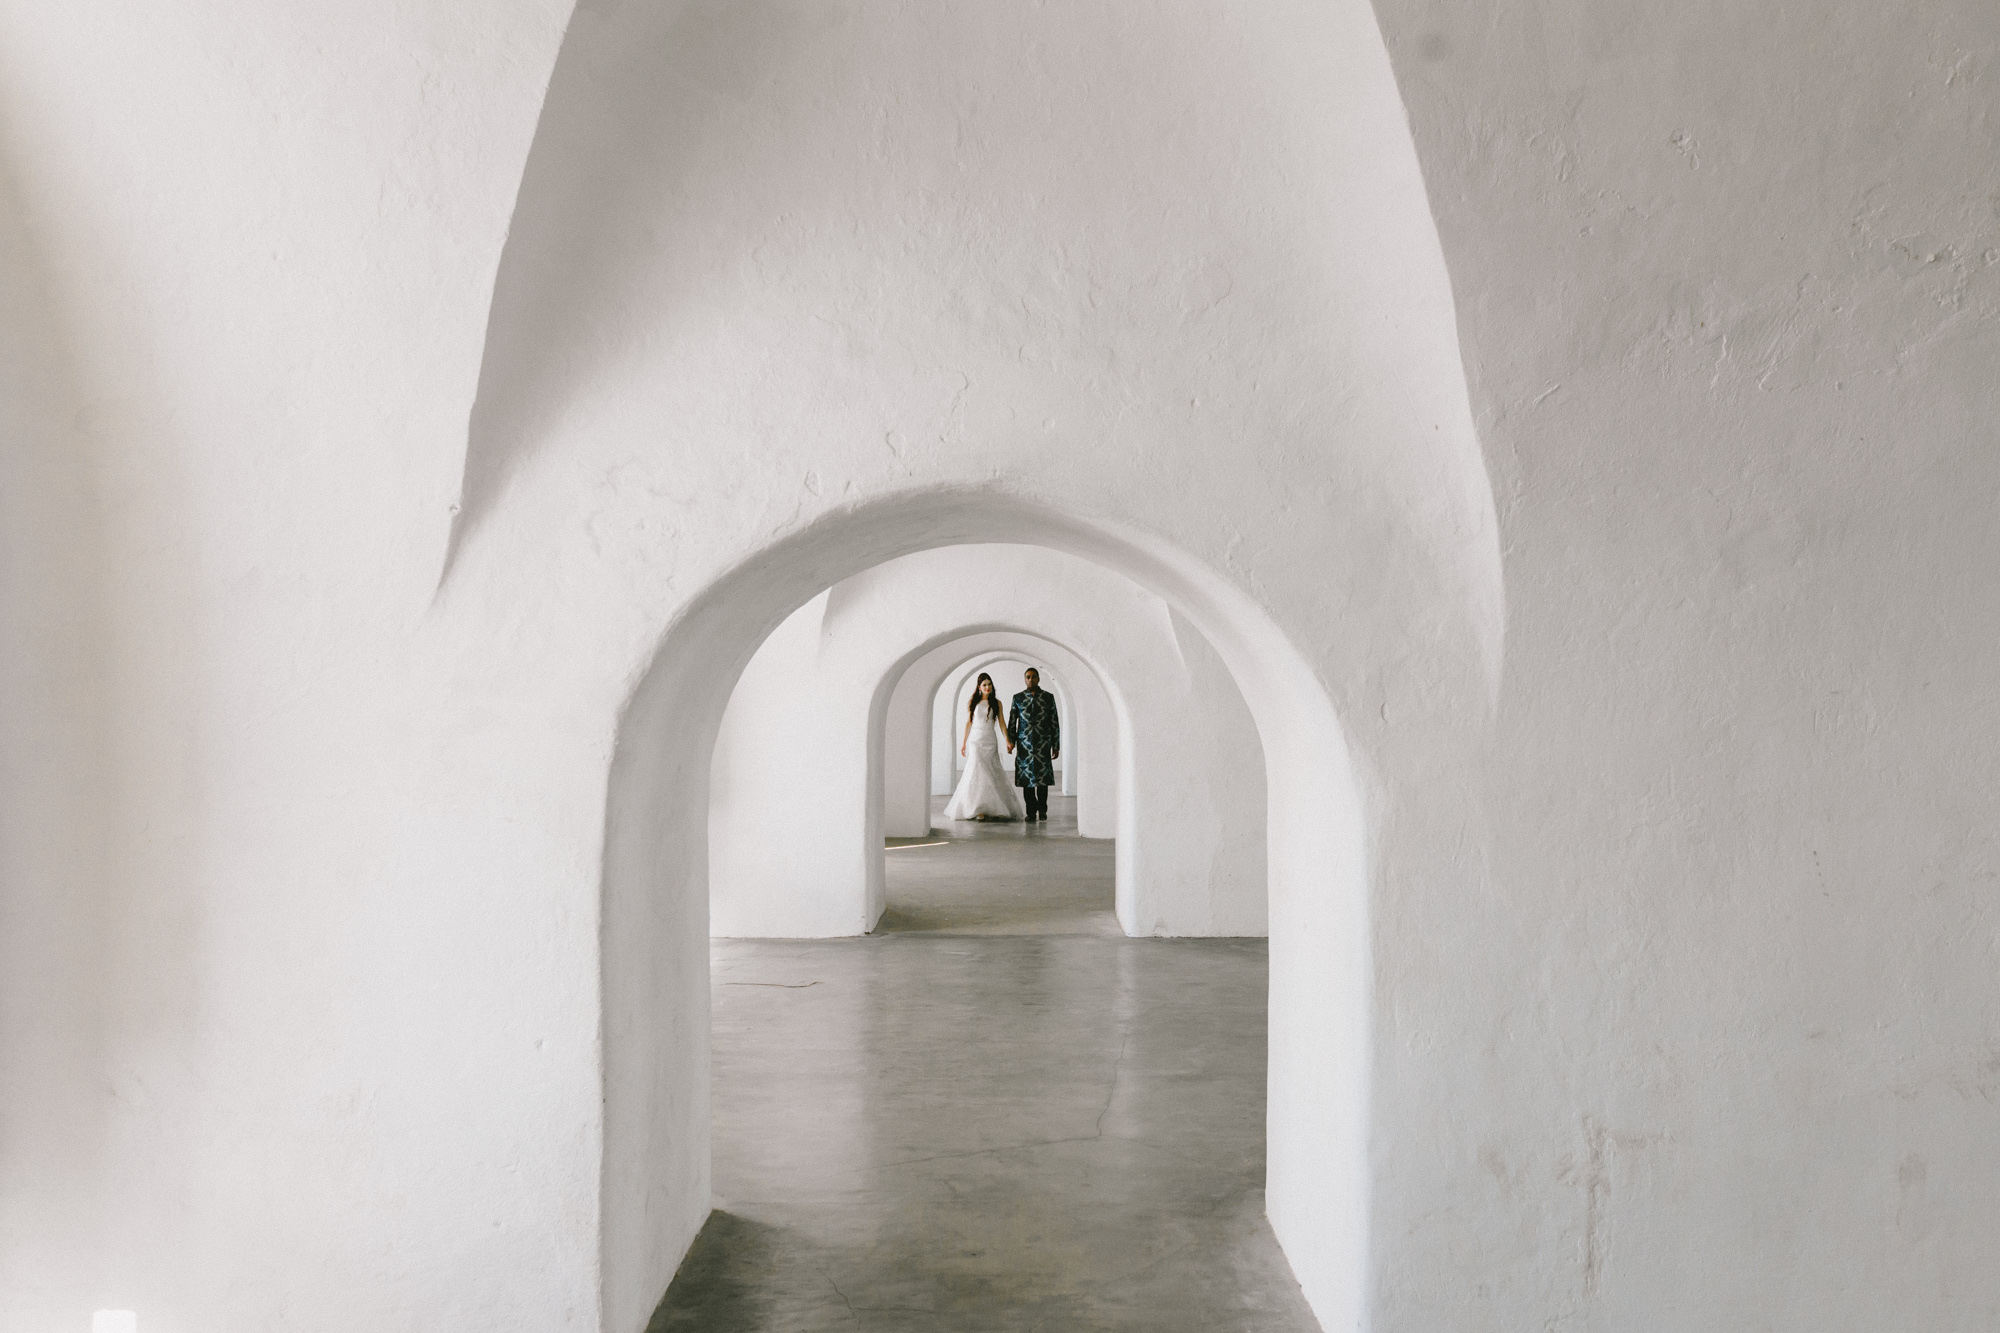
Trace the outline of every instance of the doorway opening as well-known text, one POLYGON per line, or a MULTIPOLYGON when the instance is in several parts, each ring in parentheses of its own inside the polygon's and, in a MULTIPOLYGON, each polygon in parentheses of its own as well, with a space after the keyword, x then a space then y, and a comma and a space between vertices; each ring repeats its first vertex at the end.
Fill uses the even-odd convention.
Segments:
MULTIPOLYGON (((1360 1306, 1367 1182, 1364 1138, 1369 980, 1361 822, 1343 739, 1323 688, 1257 606, 1220 577, 1148 538, 995 494, 915 496, 823 521, 769 548, 711 586, 668 631, 622 717, 608 808, 603 925, 606 1125, 602 1200, 607 1313, 646 1316, 707 1216, 710 1192, 708 892, 709 764, 732 688, 762 641, 824 587, 913 552, 992 542, 1024 543, 1068 554, 1137 583, 1200 629, 1240 687, 1265 755, 1270 923, 1267 1054, 1267 1210, 1293 1270, 1322 1317, 1360 1306)), ((1026 627, 971 624, 912 647, 883 679, 853 737, 866 755, 867 777, 856 800, 863 836, 855 863, 827 867, 833 878, 858 885, 844 934, 863 934, 882 914, 883 719, 899 673, 929 650, 970 633, 1026 627)), ((1119 905, 1126 931, 1145 935, 1143 865, 1119 905)), ((1120 746, 1120 852, 1132 770, 1130 746, 1120 746)), ((1119 739, 1130 737, 1130 704, 1120 708, 1119 739)))
MULTIPOLYGON (((1012 633, 981 635, 942 646, 910 666, 894 685, 884 727, 884 819, 885 909, 876 933, 1073 934, 1120 935, 1115 908, 1115 797, 1097 789, 1115 777, 1115 723, 1103 686, 1075 654, 1047 637, 1012 633), (1028 668, 1037 670, 1041 687, 1055 697, 1061 730, 1056 784, 1050 787, 1048 820, 1032 827, 1017 820, 953 820, 946 809, 967 762, 966 726, 975 685, 982 673, 994 680, 1003 715, 1009 714, 1028 668), (1079 775, 1092 746, 1109 752, 1097 756, 1092 825, 1080 819, 1079 775)), ((1011 756, 1001 756, 1003 769, 1012 772, 1011 756)))

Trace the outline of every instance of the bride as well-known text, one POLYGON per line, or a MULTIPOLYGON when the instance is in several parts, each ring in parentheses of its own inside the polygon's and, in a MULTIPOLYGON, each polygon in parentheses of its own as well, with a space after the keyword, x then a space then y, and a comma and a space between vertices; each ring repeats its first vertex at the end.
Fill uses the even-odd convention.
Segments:
POLYGON ((1010 753, 1014 748, 1013 740, 1005 737, 1000 703, 990 676, 982 672, 977 679, 975 692, 968 704, 968 716, 960 753, 969 760, 943 815, 952 820, 1020 819, 1025 813, 1024 799, 1001 767, 998 748, 1003 738, 1010 753))

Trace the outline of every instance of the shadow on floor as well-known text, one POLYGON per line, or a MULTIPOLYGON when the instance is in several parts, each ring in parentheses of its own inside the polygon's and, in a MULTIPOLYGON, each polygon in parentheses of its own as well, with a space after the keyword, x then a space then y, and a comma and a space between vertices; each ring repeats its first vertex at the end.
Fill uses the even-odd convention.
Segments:
POLYGON ((766 1327, 767 1302, 759 1293, 770 1291, 778 1265, 777 1229, 717 1210, 710 1214, 682 1262, 663 1299, 648 1324, 646 1333, 666 1333, 670 1330, 698 1330, 702 1333, 754 1333, 766 1327))

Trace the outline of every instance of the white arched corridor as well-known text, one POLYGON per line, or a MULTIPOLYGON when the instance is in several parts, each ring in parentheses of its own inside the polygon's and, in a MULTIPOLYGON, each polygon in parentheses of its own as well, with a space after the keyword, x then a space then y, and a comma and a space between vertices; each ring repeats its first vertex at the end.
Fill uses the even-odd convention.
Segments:
POLYGON ((1254 1313, 1263 1327, 1318 1331, 1263 1214, 1268 966, 1261 938, 1266 927, 1264 759, 1250 712, 1215 649, 1170 603, 1102 565, 1051 548, 970 543, 913 552, 846 578, 791 613, 758 647, 729 695, 710 772, 709 858, 715 1030, 710 1214, 654 1320, 727 1325, 748 1309, 802 1327, 833 1326, 848 1309, 885 1304, 945 1322, 1005 1318, 1087 1327, 1113 1316, 1139 1327, 1209 1327, 1254 1313), (1030 666, 1057 700, 1074 796, 1042 824, 956 825, 942 814, 975 677, 990 669, 1010 697, 1030 666), (902 947, 823 938, 860 899, 867 930, 902 947), (1070 1219, 1027 1238, 1011 1215, 1020 1205, 1070 1219), (1128 1269, 1173 1259, 1175 1279, 1126 1288, 1128 1269), (857 854, 874 878, 842 884, 857 854), (781 1275, 823 1271, 829 1291, 781 1275))
MULTIPOLYGON (((978 1185, 1030 1235, 1124 1203, 1206 1265, 1218 1232, 1174 1233, 1173 1155, 1201 1142, 1178 1113, 1240 1127, 1245 1079, 1268 1090, 1230 1171, 1179 1184, 1258 1209, 1326 1330, 1966 1330, 2000 1327, 2000 985, 1996 987, 2000 422, 2000 6, 1981 0, 1442 5, 1423 0, 1124 5, 650 0, 239 5, 0 0, 0 1331, 315 1333, 414 1328, 642 1333, 704 1219, 761 1166, 744 1145, 749 1038, 768 1027, 857 1177, 978 1185), (1075 725, 1051 827, 947 828, 931 816, 940 700, 976 660, 1042 663, 1075 725), (924 934, 984 894, 1009 922, 1073 889, 1065 935, 924 934), (1033 1189, 1003 1190, 1006 1110, 1049 1122, 1033 1189), (731 972, 794 951, 797 959, 901 958, 907 970, 731 972), (962 1134, 895 1138, 963 1087, 962 1134)), ((834 1305, 839 1328, 893 1305, 938 1312, 896 1281, 834 1305)), ((968 1290, 997 1277, 930 1250, 968 1290)))
POLYGON ((1080 760, 1087 791, 1079 796, 1079 823, 1089 836, 1117 836, 1118 917, 1129 934, 1245 936, 1265 934, 1264 762, 1250 714, 1216 651, 1160 597, 1088 561, 1047 549, 963 544, 890 561, 841 582, 788 617, 754 654, 724 716, 711 786, 710 843, 711 925, 716 935, 800 937, 865 933, 882 910, 880 837, 929 829, 928 740, 920 735, 934 696, 972 643, 1038 641, 1082 693, 1080 760), (780 810, 788 820, 788 837, 776 844, 760 830, 780 810))
MULTIPOLYGON (((702 1066, 707 1008, 705 935, 687 929, 706 917, 707 761, 737 679, 768 634, 811 596, 816 576, 901 557, 892 534, 903 531, 911 553, 936 547, 940 524, 956 536, 940 563, 1005 533, 1086 560, 1066 571, 1071 581, 1118 573, 1201 621, 1242 689, 1278 782, 1268 783, 1268 896, 1271 938, 1268 1197, 1272 1219, 1309 1297, 1320 1307, 1360 1256, 1352 1210, 1366 1198, 1357 1102, 1367 1086, 1359 1037, 1368 1010, 1360 814, 1338 724, 1324 695, 1255 611, 1186 564, 1134 540, 1012 501, 970 496, 882 509, 779 543, 730 576, 671 630, 627 711, 614 769, 606 886, 606 997, 616 1020, 607 1027, 607 1198, 631 1201, 606 1216, 614 1254, 680 1256, 707 1213, 706 1080, 688 1076, 702 1066), (686 1200, 678 1216, 640 1204, 648 1198, 686 1200)), ((855 847, 844 891, 838 863, 825 870, 836 891, 820 893, 808 911, 830 902, 845 934, 865 930, 880 913, 880 725, 895 683, 911 662, 974 627, 941 629, 892 657, 865 615, 855 641, 879 661, 872 699, 828 725, 869 756, 867 782, 844 798, 863 808, 871 838, 855 847)), ((1120 890, 1120 915, 1156 912, 1189 896, 1151 883, 1140 869, 1120 890)), ((633 1293, 664 1290, 672 1268, 632 1269, 633 1293)), ((1123 794, 1144 772, 1129 762, 1120 777, 1123 794)))

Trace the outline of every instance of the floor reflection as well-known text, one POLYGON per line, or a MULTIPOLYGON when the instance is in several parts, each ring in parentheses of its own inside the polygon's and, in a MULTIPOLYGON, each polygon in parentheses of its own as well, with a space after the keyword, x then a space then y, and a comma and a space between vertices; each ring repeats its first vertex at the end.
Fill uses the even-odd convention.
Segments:
POLYGON ((939 876, 935 892, 910 862, 891 884, 894 906, 925 927, 856 940, 715 942, 715 1208, 656 1316, 653 1329, 922 1331, 955 1330, 1316 1330, 1262 1214, 1266 956, 1262 940, 1131 940, 1097 930, 1089 915, 1110 913, 1109 844, 1002 825, 954 842, 993 857, 978 874, 996 875, 1011 845, 1018 875, 1056 872, 1074 882, 1041 898, 1082 929, 998 934, 989 914, 974 913, 969 932, 950 926, 968 877, 939 876))

